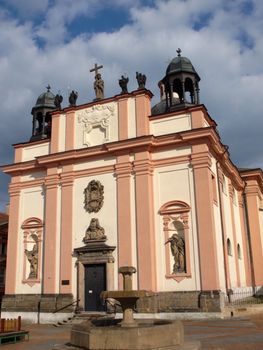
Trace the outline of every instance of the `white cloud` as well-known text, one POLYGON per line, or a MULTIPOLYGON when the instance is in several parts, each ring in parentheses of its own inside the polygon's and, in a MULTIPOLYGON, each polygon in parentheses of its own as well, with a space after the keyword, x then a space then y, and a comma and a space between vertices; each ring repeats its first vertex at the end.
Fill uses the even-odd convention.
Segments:
MULTIPOLYGON (((26 6, 35 3, 35 11, 44 13, 44 20, 36 26, 33 21, 22 24, 2 11, 0 25, 0 83, 1 109, 0 147, 0 164, 12 162, 11 144, 29 139, 31 131, 31 109, 38 95, 45 90, 45 86, 50 83, 55 94, 60 89, 64 97, 63 106, 67 105, 67 87, 76 89, 79 93, 78 103, 84 103, 93 99, 93 75, 88 71, 96 62, 104 65, 103 74, 107 96, 111 96, 119 92, 118 80, 121 74, 125 73, 130 77, 129 90, 136 89, 135 71, 141 71, 147 75, 147 85, 156 95, 154 102, 158 100, 157 82, 163 77, 168 61, 176 55, 176 48, 181 47, 185 56, 189 57, 201 77, 201 102, 205 103, 212 117, 218 122, 223 142, 229 145, 232 157, 242 166, 263 167, 262 158, 262 135, 263 123, 261 102, 263 98, 263 41, 263 2, 253 0, 254 8, 249 16, 240 10, 244 0, 235 0, 229 8, 229 1, 213 0, 186 0, 156 0, 155 7, 143 6, 144 1, 113 0, 112 6, 129 9, 132 22, 111 33, 85 33, 69 40, 68 24, 77 19, 79 15, 94 16, 106 4, 105 0, 100 1, 90 0, 56 0, 46 9, 46 2, 25 2, 26 6), (249 36, 253 43, 252 47, 245 46, 240 37, 240 33, 249 36), (46 40, 47 46, 39 47, 37 43, 39 38, 46 40), (199 26, 198 30, 192 29, 197 22, 199 26), (205 14, 209 14, 208 21, 205 14)), ((19 6, 20 2, 12 0, 13 6, 19 6)), ((0 201, 6 202, 6 195, 0 201)), ((2 186, 1 193, 7 189, 2 186)))

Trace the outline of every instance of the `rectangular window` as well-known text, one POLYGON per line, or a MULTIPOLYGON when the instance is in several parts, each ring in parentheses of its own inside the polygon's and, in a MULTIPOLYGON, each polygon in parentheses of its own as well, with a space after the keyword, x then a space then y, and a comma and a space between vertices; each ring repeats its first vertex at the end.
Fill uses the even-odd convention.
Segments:
POLYGON ((236 192, 235 188, 233 188, 233 201, 234 205, 237 205, 237 190, 236 192))
POLYGON ((214 174, 212 174, 212 182, 213 196, 213 200, 217 205, 218 201, 217 190, 217 186, 216 179, 214 174))

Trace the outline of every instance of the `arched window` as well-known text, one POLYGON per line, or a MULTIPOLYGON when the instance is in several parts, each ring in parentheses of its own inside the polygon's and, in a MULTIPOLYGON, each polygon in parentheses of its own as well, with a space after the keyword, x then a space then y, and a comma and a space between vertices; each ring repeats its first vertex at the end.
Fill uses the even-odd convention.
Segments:
POLYGON ((229 256, 232 256, 232 248, 230 239, 228 237, 227 242, 227 251, 229 256))
POLYGON ((242 259, 241 252, 240 244, 237 244, 237 251, 238 259, 242 259))
POLYGON ((178 94, 180 101, 180 103, 183 102, 183 93, 182 84, 180 79, 175 79, 173 82, 173 92, 176 92, 178 94))
POLYGON ((166 203, 160 208, 159 212, 163 219, 164 245, 165 249, 166 269, 166 278, 172 278, 179 282, 183 279, 191 276, 190 269, 189 239, 189 228, 188 224, 190 207, 188 204, 182 201, 173 201, 166 203))
POLYGON ((186 78, 185 81, 185 96, 186 102, 191 103, 196 103, 195 98, 194 87, 193 80, 190 78, 186 78))

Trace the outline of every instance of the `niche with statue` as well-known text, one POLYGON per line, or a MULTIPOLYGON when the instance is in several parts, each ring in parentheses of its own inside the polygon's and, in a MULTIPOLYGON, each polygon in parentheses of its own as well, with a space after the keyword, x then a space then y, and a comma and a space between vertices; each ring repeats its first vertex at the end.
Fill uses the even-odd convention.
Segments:
POLYGON ((32 286, 36 283, 40 283, 40 273, 41 251, 41 246, 43 231, 43 224, 41 220, 37 218, 29 218, 23 222, 22 226, 23 232, 23 253, 24 257, 23 262, 23 278, 22 282, 32 286))
POLYGON ((159 212, 162 217, 163 222, 163 226, 166 267, 166 278, 172 278, 178 282, 187 277, 191 277, 189 247, 189 227, 188 223, 189 219, 190 206, 186 203, 182 201, 173 201, 166 203, 160 208, 159 212))

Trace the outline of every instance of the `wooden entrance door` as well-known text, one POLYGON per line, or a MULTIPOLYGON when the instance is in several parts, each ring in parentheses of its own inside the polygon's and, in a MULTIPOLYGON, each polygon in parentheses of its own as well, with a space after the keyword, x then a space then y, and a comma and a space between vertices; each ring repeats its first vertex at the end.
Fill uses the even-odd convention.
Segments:
POLYGON ((104 311, 105 309, 103 302, 100 297, 100 293, 106 289, 106 264, 89 264, 85 266, 85 311, 104 311))

